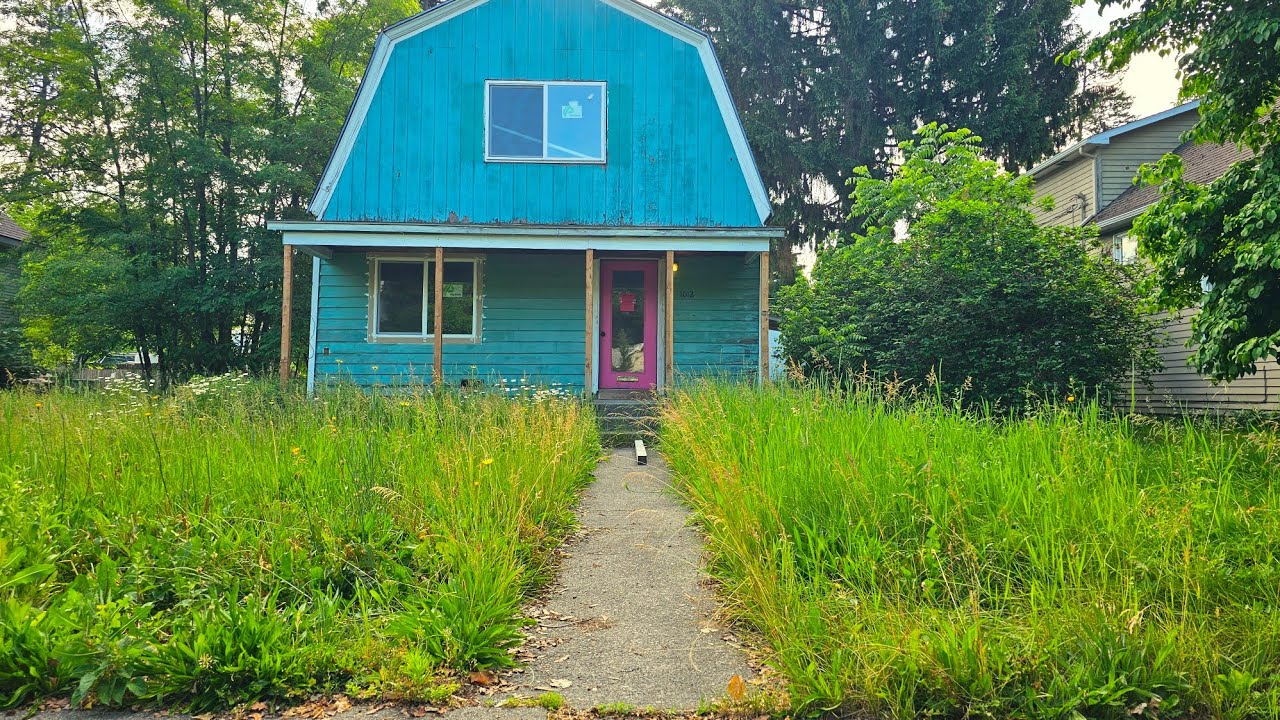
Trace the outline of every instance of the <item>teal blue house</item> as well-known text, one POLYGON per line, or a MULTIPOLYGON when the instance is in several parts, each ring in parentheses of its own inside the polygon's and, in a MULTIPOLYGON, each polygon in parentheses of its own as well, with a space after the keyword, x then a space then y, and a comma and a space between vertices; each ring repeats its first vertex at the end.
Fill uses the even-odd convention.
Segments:
POLYGON ((704 33, 630 0, 453 0, 383 30, 310 208, 315 220, 272 222, 286 244, 314 258, 308 380, 341 378, 372 386, 424 382, 556 385, 576 393, 659 391, 682 377, 707 374, 767 377, 768 248, 782 229, 767 227, 769 200, 709 39, 704 33))

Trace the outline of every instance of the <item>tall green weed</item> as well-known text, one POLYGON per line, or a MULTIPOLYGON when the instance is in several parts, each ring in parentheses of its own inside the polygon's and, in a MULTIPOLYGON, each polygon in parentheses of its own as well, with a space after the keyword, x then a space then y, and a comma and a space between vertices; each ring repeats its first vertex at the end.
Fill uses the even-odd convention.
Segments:
POLYGON ((324 389, 313 399, 242 377, 200 379, 160 397, 138 383, 116 383, 105 392, 0 393, 0 708, 55 695, 95 704, 161 703, 194 709, 220 708, 258 699, 286 700, 325 690, 368 696, 438 699, 457 687, 451 677, 465 670, 509 666, 522 626, 521 599, 549 579, 551 552, 573 524, 572 507, 598 456, 597 429, 588 409, 558 398, 520 399, 429 392, 382 395, 342 386, 324 389))
POLYGON ((849 393, 810 385, 759 389, 703 384, 676 394, 663 412, 662 444, 682 492, 703 521, 732 612, 761 632, 801 707, 911 717, 1131 718, 1137 716, 1280 717, 1280 438, 1275 427, 1111 416, 1096 404, 1063 401, 1016 419, 959 411, 943 398, 890 398, 865 386, 849 393))

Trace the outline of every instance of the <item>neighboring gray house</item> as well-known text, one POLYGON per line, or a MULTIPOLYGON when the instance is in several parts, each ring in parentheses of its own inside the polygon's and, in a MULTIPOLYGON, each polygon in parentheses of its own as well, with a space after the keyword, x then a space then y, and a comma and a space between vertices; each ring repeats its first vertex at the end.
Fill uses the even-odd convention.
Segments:
POLYGON ((18 246, 28 237, 28 233, 17 225, 8 215, 0 211, 0 328, 15 323, 17 319, 15 303, 19 275, 18 254, 18 246))
MULTIPOLYGON (((1197 100, 1093 136, 1071 146, 1029 171, 1036 179, 1035 197, 1054 196, 1054 209, 1036 213, 1038 222, 1045 225, 1074 225, 1095 224, 1117 263, 1137 261, 1137 242, 1128 236, 1133 219, 1159 198, 1156 187, 1134 185, 1137 168, 1173 151, 1182 156, 1185 178, 1201 183, 1213 180, 1248 154, 1231 145, 1182 143, 1181 136, 1199 120, 1197 100)), ((1160 350, 1164 368, 1151 378, 1155 388, 1136 387, 1139 408, 1153 412, 1187 411, 1210 412, 1251 409, 1280 410, 1280 366, 1273 362, 1260 363, 1256 373, 1229 383, 1214 384, 1187 365, 1192 349, 1185 345, 1191 334, 1190 321, 1197 310, 1189 309, 1170 319, 1163 328, 1167 334, 1160 350)))

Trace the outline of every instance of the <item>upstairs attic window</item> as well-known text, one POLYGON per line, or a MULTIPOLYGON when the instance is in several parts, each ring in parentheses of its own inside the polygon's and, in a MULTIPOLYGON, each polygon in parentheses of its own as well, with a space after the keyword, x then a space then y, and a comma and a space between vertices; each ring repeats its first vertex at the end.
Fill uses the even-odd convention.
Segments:
POLYGON ((553 82, 487 81, 486 86, 486 161, 574 163, 603 163, 605 159, 605 82, 553 82))

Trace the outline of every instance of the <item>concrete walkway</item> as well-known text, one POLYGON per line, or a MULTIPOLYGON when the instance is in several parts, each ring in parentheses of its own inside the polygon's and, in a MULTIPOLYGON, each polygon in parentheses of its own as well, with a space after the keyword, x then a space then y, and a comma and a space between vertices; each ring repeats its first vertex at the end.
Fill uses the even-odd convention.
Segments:
POLYGON ((631 450, 616 450, 597 468, 596 481, 586 492, 578 512, 585 536, 567 547, 558 581, 544 604, 532 609, 539 626, 533 628, 524 656, 533 655, 526 669, 504 679, 518 686, 517 694, 527 696, 549 691, 559 692, 573 709, 587 709, 610 703, 624 703, 643 708, 695 710, 702 701, 725 697, 728 681, 736 674, 749 679, 750 670, 730 631, 715 618, 715 600, 701 573, 702 539, 688 523, 688 511, 669 493, 667 470, 661 458, 651 454, 648 466, 637 466, 631 450))

